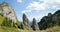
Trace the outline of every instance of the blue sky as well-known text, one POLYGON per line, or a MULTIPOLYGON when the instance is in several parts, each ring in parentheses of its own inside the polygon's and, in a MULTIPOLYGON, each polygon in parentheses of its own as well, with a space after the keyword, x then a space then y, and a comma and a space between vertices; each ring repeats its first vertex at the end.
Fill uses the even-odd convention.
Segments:
MULTIPOLYGON (((48 15, 48 13, 52 13, 52 14, 58 10, 60 9, 60 0, 5 0, 5 2, 9 3, 13 8, 16 13, 17 17, 19 21, 22 21, 22 17, 23 13, 25 13, 30 21, 32 21, 33 18, 36 18, 36 20, 40 20, 42 17, 48 15)), ((0 3, 4 2, 4 0, 0 0, 0 3)), ((40 21, 38 21, 38 22, 39 22, 40 21)))

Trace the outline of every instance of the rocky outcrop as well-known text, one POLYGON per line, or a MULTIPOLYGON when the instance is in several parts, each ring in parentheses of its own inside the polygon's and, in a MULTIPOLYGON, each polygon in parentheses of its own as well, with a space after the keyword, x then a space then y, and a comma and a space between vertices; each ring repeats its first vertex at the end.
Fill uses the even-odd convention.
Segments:
POLYGON ((57 20, 57 15, 53 15, 52 18, 52 22, 56 22, 57 20))
POLYGON ((50 13, 48 13, 48 17, 52 16, 52 14, 50 13))
POLYGON ((33 30, 39 30, 38 23, 37 25, 36 20, 37 19, 33 18, 32 26, 33 30))
POLYGON ((47 21, 48 23, 48 17, 46 16, 44 16, 38 24, 39 25, 39 29, 42 30, 47 28, 47 23, 48 25, 47 21))
POLYGON ((14 9, 13 10, 12 5, 11 7, 8 3, 4 2, 1 4, 2 8, 0 10, 3 14, 4 16, 10 19, 12 19, 12 22, 13 20, 16 24, 17 19, 14 9))
POLYGON ((28 28, 26 29, 30 29, 30 26, 29 21, 26 15, 24 13, 23 16, 23 24, 28 28))
POLYGON ((56 15, 49 13, 48 12, 48 16, 44 16, 38 24, 39 25, 39 29, 42 30, 55 25, 53 24, 56 24, 57 20, 57 13, 56 15))

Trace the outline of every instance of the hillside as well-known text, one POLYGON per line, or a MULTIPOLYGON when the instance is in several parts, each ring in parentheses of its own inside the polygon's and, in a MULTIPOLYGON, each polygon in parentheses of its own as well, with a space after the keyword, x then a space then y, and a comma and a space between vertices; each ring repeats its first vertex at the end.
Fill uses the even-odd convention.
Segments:
MULTIPOLYGON (((25 28, 23 28, 24 26, 21 27, 21 25, 19 24, 20 22, 18 22, 17 27, 16 26, 12 26, 11 28, 10 24, 8 24, 9 21, 7 21, 8 19, 3 16, 0 12, 0 32, 24 32, 25 31, 25 32, 28 32, 28 30, 25 30, 25 28), (20 25, 21 28, 18 28, 18 26, 20 25), (5 22, 6 20, 7 22, 5 22), (3 24, 3 25, 2 25, 3 24), (22 28, 23 28, 23 29, 22 28)), ((15 24, 14 24, 15 25, 15 24)), ((22 24, 23 25, 23 24, 22 24)), ((32 31, 32 30, 31 31, 32 31)), ((30 32, 30 31, 29 32, 30 32)))
MULTIPOLYGON (((33 30, 27 30, 25 28, 24 29, 22 29, 21 28, 19 29, 20 28, 10 27, 10 26, 1 26, 1 24, 3 23, 4 19, 7 19, 2 14, 0 14, 0 30, 1 32, 24 32, 25 31, 25 32, 60 32, 60 26, 59 26, 60 25, 59 23, 60 23, 58 20, 59 20, 60 18, 59 18, 60 16, 59 16, 59 13, 57 12, 54 13, 53 15, 55 15, 58 14, 57 16, 59 16, 57 19, 56 23, 58 23, 58 24, 55 25, 56 26, 50 27, 50 28, 46 28, 45 30, 43 29, 43 30, 37 30, 37 31, 33 31, 33 30), (58 21, 58 22, 57 21, 58 21), (59 25, 58 25, 59 24, 59 25)), ((26 26, 22 26, 22 28, 26 26)), ((9 21, 6 23, 7 24, 9 21)), ((58 10, 59 12, 60 10, 58 10)), ((43 22, 40 22, 43 23, 43 22)), ((18 24, 19 27, 19 24, 18 24)), ((21 25, 20 26, 21 27, 21 25)), ((47 17, 46 17, 47 18, 47 17)))
POLYGON ((44 16, 38 24, 41 31, 42 30, 46 30, 47 28, 47 30, 51 29, 53 30, 52 31, 56 32, 56 31, 60 32, 60 27, 59 29, 60 25, 60 10, 58 10, 53 14, 49 13, 48 16, 44 16), (54 29, 52 29, 53 27, 54 29))
POLYGON ((4 18, 4 17, 0 15, 0 25, 1 25, 4 18))
POLYGON ((1 14, 0 13, 0 32, 60 32, 60 26, 57 25, 46 29, 44 30, 39 30, 35 31, 31 30, 27 30, 23 29, 25 30, 13 27, 5 26, 1 26, 1 24, 4 22, 2 21, 6 18, 1 14))
MULTIPOLYGON (((0 15, 0 32, 20 32, 20 29, 14 27, 4 26, 1 25, 3 22, 5 18, 1 13, 0 15)), ((6 22, 6 24, 7 24, 7 23, 6 22)))
POLYGON ((18 32, 18 29, 17 28, 13 28, 5 26, 1 26, 1 24, 2 24, 5 17, 4 16, 3 17, 1 13, 0 16, 0 32, 12 32, 10 31, 14 32, 18 32))
POLYGON ((53 14, 56 15, 57 15, 57 22, 56 22, 59 26, 60 24, 60 10, 57 11, 53 14))
POLYGON ((32 23, 30 26, 29 19, 24 13, 22 17, 23 19, 22 18, 23 22, 22 24, 20 21, 19 22, 13 8, 9 5, 7 4, 9 3, 4 2, 3 4, 2 2, 2 6, 0 3, 0 32, 60 32, 60 10, 57 10, 54 14, 48 13, 48 16, 44 16, 39 23, 37 23, 35 18, 33 18, 32 23), (5 8, 4 9, 4 7, 5 7, 5 8), (9 8, 9 9, 8 10, 8 8, 9 8))

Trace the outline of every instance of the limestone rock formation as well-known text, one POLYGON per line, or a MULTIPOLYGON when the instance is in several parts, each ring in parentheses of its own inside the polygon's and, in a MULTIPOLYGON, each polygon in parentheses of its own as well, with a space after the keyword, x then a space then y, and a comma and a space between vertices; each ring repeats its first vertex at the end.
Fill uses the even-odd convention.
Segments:
POLYGON ((47 25, 49 21, 48 22, 48 17, 46 16, 44 16, 38 24, 39 26, 40 31, 41 30, 46 29, 47 25))
POLYGON ((48 13, 48 17, 51 16, 53 15, 50 13, 48 13))
POLYGON ((14 9, 13 10, 12 5, 11 7, 8 3, 4 2, 1 4, 2 8, 0 10, 3 14, 4 16, 10 19, 12 19, 12 22, 13 20, 16 24, 17 19, 14 9))
POLYGON ((32 26, 33 30, 39 30, 38 23, 37 25, 36 20, 37 19, 33 18, 32 26))
POLYGON ((42 30, 52 26, 54 26, 54 25, 57 21, 57 15, 56 15, 49 13, 48 12, 48 16, 44 16, 38 24, 39 25, 39 29, 42 30))
POLYGON ((54 19, 56 22, 56 24, 60 25, 60 9, 58 10, 54 13, 55 17, 54 19))
POLYGON ((28 28, 26 29, 30 29, 30 26, 29 21, 25 14, 23 14, 23 24, 28 28))
POLYGON ((53 15, 52 18, 52 22, 56 22, 57 20, 57 15, 53 15))

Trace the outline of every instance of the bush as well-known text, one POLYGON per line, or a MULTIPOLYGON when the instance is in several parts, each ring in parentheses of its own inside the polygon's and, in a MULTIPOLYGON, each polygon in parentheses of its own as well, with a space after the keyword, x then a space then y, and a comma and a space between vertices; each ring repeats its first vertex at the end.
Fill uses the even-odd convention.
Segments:
POLYGON ((22 23, 21 23, 18 21, 15 23, 10 19, 6 17, 3 19, 2 25, 1 23, 2 26, 13 27, 21 29, 26 29, 26 26, 22 23))
POLYGON ((2 15, 4 14, 0 13, 1 16, 4 16, 2 15))
POLYGON ((3 21, 2 25, 5 26, 13 27, 13 21, 12 20, 7 18, 6 16, 3 21))
MULTIPOLYGON (((17 26, 17 28, 22 29, 24 29, 25 31, 26 27, 22 22, 21 24, 18 20, 17 23, 15 23, 17 26)), ((15 25, 15 27, 16 27, 16 26, 15 25)))
POLYGON ((23 30, 28 29, 26 27, 22 22, 20 28, 21 29, 25 29, 23 30))

